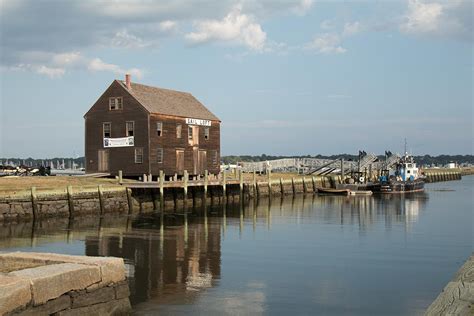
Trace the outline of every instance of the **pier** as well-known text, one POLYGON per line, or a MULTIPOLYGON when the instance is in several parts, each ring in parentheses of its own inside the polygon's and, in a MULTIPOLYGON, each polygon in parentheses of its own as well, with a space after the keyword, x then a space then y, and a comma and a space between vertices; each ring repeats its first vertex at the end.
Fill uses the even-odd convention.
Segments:
MULTIPOLYGON (((180 179, 176 176, 167 179, 162 173, 154 178, 150 175, 143 175, 142 181, 133 181, 122 179, 121 175, 115 180, 109 180, 103 184, 95 180, 96 185, 87 185, 87 181, 78 186, 69 185, 63 176, 61 182, 64 187, 44 188, 33 185, 28 189, 8 190, 4 192, 0 191, 0 221, 33 220, 50 217, 74 217, 80 215, 94 214, 101 215, 108 213, 134 214, 159 210, 172 210, 186 205, 196 207, 205 203, 218 204, 263 197, 270 197, 310 193, 314 194, 321 188, 336 188, 347 181, 349 176, 338 174, 318 175, 276 174, 269 170, 263 175, 255 172, 245 173, 241 170, 233 170, 233 172, 223 172, 216 176, 210 176, 206 171, 203 177, 190 177, 186 171, 180 179)), ((430 182, 460 180, 462 176, 460 170, 444 169, 425 170, 426 181, 430 182)), ((371 173, 372 178, 378 177, 375 171, 371 173)), ((71 177, 71 181, 79 178, 71 177)))

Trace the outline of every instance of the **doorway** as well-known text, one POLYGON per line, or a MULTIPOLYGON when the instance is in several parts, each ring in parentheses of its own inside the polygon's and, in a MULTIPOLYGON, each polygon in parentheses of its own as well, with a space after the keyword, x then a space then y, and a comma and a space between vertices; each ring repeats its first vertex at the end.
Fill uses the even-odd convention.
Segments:
POLYGON ((108 172, 109 170, 109 151, 104 149, 100 150, 98 150, 98 171, 101 172, 108 172))
POLYGON ((178 175, 183 175, 184 173, 184 150, 176 150, 176 171, 178 175))

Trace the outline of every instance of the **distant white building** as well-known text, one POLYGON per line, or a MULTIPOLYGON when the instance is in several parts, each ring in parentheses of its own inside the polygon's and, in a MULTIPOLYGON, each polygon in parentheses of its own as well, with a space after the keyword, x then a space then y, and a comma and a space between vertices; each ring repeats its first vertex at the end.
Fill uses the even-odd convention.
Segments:
POLYGON ((446 167, 446 168, 453 169, 451 168, 456 168, 457 167, 456 164, 457 163, 451 162, 447 164, 446 167))

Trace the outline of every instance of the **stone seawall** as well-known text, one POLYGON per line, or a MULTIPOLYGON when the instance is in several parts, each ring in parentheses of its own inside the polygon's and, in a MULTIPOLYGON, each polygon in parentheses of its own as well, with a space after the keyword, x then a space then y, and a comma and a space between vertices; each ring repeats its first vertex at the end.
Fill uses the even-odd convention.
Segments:
POLYGON ((109 213, 128 213, 129 205, 126 189, 120 188, 120 190, 115 189, 101 192, 101 198, 98 192, 89 190, 70 193, 58 191, 47 191, 43 192, 39 191, 28 195, 28 191, 12 196, 6 196, 0 197, 0 221, 30 220, 35 219, 53 217, 72 217, 79 215, 109 213))
POLYGON ((0 253, 0 315, 128 315, 131 311, 128 285, 125 279, 125 266, 122 258, 101 257, 71 256, 46 253, 29 253, 15 252, 13 253, 0 253))
POLYGON ((423 170, 423 174, 426 176, 425 181, 429 183, 436 182, 438 182, 460 180, 462 179, 462 174, 460 170, 458 169, 431 169, 427 170, 423 170))
POLYGON ((458 271, 452 280, 447 284, 443 290, 435 300, 429 307, 425 313, 426 316, 457 315, 474 315, 474 253, 468 259, 462 267, 458 271))
POLYGON ((200 206, 204 203, 211 204, 221 204, 225 200, 231 202, 237 202, 242 198, 256 198, 271 195, 286 195, 316 192, 318 187, 332 187, 341 182, 340 176, 310 176, 287 179, 272 178, 270 187, 268 182, 248 183, 243 183, 241 196, 240 184, 227 184, 224 192, 222 185, 210 185, 204 198, 204 186, 192 186, 188 188, 188 193, 185 198, 183 187, 168 187, 164 188, 163 204, 160 200, 160 193, 159 188, 127 188, 123 186, 117 186, 105 189, 100 186, 88 189, 68 187, 61 190, 38 190, 34 188, 16 193, 12 195, 0 195, 0 222, 5 221, 35 220, 52 217, 71 218, 82 215, 127 214, 137 214, 151 212, 160 209, 161 203, 165 211, 170 211, 187 206, 200 206))

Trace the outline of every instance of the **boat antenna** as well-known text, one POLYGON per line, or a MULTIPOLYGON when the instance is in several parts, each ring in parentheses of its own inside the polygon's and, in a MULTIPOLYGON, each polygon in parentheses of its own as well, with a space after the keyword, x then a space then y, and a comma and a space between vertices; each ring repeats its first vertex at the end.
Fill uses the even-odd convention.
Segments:
POLYGON ((405 157, 407 154, 407 141, 405 137, 404 142, 404 147, 405 157))

